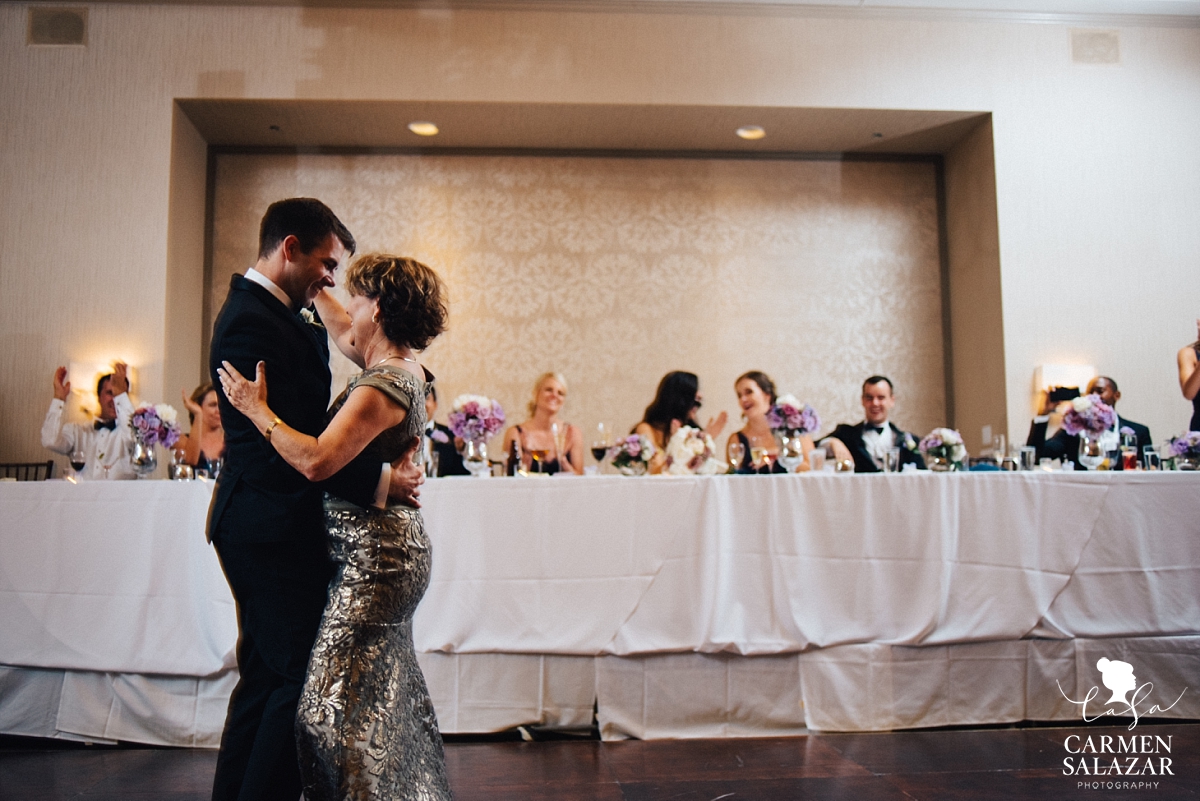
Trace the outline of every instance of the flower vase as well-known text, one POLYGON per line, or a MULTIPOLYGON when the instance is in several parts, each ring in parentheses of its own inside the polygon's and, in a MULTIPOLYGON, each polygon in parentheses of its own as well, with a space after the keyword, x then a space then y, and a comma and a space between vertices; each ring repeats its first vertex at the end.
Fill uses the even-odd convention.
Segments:
POLYGON ((139 436, 135 438, 131 460, 135 473, 139 479, 145 478, 157 469, 157 458, 154 445, 146 442, 139 436))
POLYGON ((1184 454, 1175 457, 1175 469, 1182 471, 1196 471, 1200 470, 1200 456, 1189 454, 1184 454))
POLYGON ((1090 433, 1085 431, 1079 434, 1078 462, 1090 471, 1096 470, 1107 456, 1101 445, 1099 434, 1090 433))
POLYGON ((797 467, 804 462, 803 442, 802 435, 786 430, 776 437, 779 444, 778 460, 788 473, 794 473, 797 467))
POLYGON ((928 466, 929 470, 936 472, 949 472, 955 470, 955 464, 946 457, 929 455, 928 466))
POLYGON ((474 478, 489 477, 491 473, 491 467, 487 453, 486 443, 481 440, 469 440, 464 443, 463 455, 463 464, 474 478))
POLYGON ((630 463, 622 465, 618 467, 618 471, 625 476, 641 476, 645 474, 647 469, 647 463, 641 460, 636 460, 630 463))

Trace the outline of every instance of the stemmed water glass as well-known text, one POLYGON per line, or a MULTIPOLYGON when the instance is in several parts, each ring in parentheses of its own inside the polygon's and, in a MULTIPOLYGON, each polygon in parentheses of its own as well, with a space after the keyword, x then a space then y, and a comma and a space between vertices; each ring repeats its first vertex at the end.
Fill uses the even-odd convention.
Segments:
POLYGON ((559 471, 567 471, 566 448, 566 438, 568 426, 564 423, 556 423, 551 424, 551 432, 555 447, 555 457, 559 464, 559 471))
POLYGON ((741 441, 736 439, 730 439, 727 450, 731 472, 736 472, 740 469, 745 456, 745 447, 741 441))

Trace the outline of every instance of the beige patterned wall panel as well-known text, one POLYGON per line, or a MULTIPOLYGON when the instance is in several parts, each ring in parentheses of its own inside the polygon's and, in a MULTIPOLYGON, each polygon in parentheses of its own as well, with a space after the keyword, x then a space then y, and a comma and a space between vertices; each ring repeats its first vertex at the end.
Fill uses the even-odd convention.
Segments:
MULTIPOLYGON (((522 420, 532 380, 545 370, 561 370, 571 383, 565 417, 591 430, 602 419, 624 429, 636 423, 662 375, 673 368, 699 373, 706 400, 702 416, 736 408, 731 383, 748 369, 765 369, 782 388, 815 405, 827 425, 860 419, 859 388, 862 378, 878 371, 893 377, 900 395, 896 422, 921 432, 943 423, 945 413, 935 171, 926 163, 448 156, 306 156, 222 155, 217 164, 212 302, 219 310, 231 275, 253 265, 258 220, 270 201, 304 194, 324 199, 353 230, 362 251, 384 250, 417 257, 440 271, 451 295, 450 330, 427 351, 424 361, 439 378, 443 419, 450 399, 465 391, 498 397, 513 420, 522 420)), ((342 386, 352 367, 338 356, 334 384, 342 386)))

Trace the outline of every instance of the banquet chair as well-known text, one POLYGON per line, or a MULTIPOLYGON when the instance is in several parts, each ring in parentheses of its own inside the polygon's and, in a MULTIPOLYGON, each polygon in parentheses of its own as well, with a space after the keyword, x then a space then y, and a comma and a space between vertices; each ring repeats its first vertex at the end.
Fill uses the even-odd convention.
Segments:
POLYGON ((14 478, 18 481, 39 481, 51 478, 53 474, 54 462, 50 460, 45 462, 29 463, 0 463, 0 478, 14 478))

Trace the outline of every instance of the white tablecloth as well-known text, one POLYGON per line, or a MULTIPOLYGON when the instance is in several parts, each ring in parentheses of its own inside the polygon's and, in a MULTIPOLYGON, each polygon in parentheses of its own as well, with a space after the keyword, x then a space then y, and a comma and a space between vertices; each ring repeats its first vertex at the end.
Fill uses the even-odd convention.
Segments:
MULTIPOLYGON (((578 725, 598 697, 607 736, 672 736, 785 732, 804 728, 879 728, 1061 717, 1041 696, 998 704, 968 688, 971 674, 992 683, 1042 664, 1044 648, 1021 638, 1121 638, 1129 654, 1153 653, 1165 676, 1199 682, 1200 590, 1200 476, 1191 473, 923 475, 662 478, 446 479, 427 483, 422 497, 435 555, 432 582, 415 620, 416 640, 445 731, 480 731, 537 721, 578 725), (726 688, 720 698, 678 692, 678 675, 726 688), (762 687, 792 687, 782 696, 762 687)), ((210 745, 230 678, 236 632, 232 601, 203 527, 211 486, 201 483, 141 482, 83 483, 0 483, 0 666, 0 731, 24 732, 39 698, 56 697, 59 730, 85 736, 210 745)))

